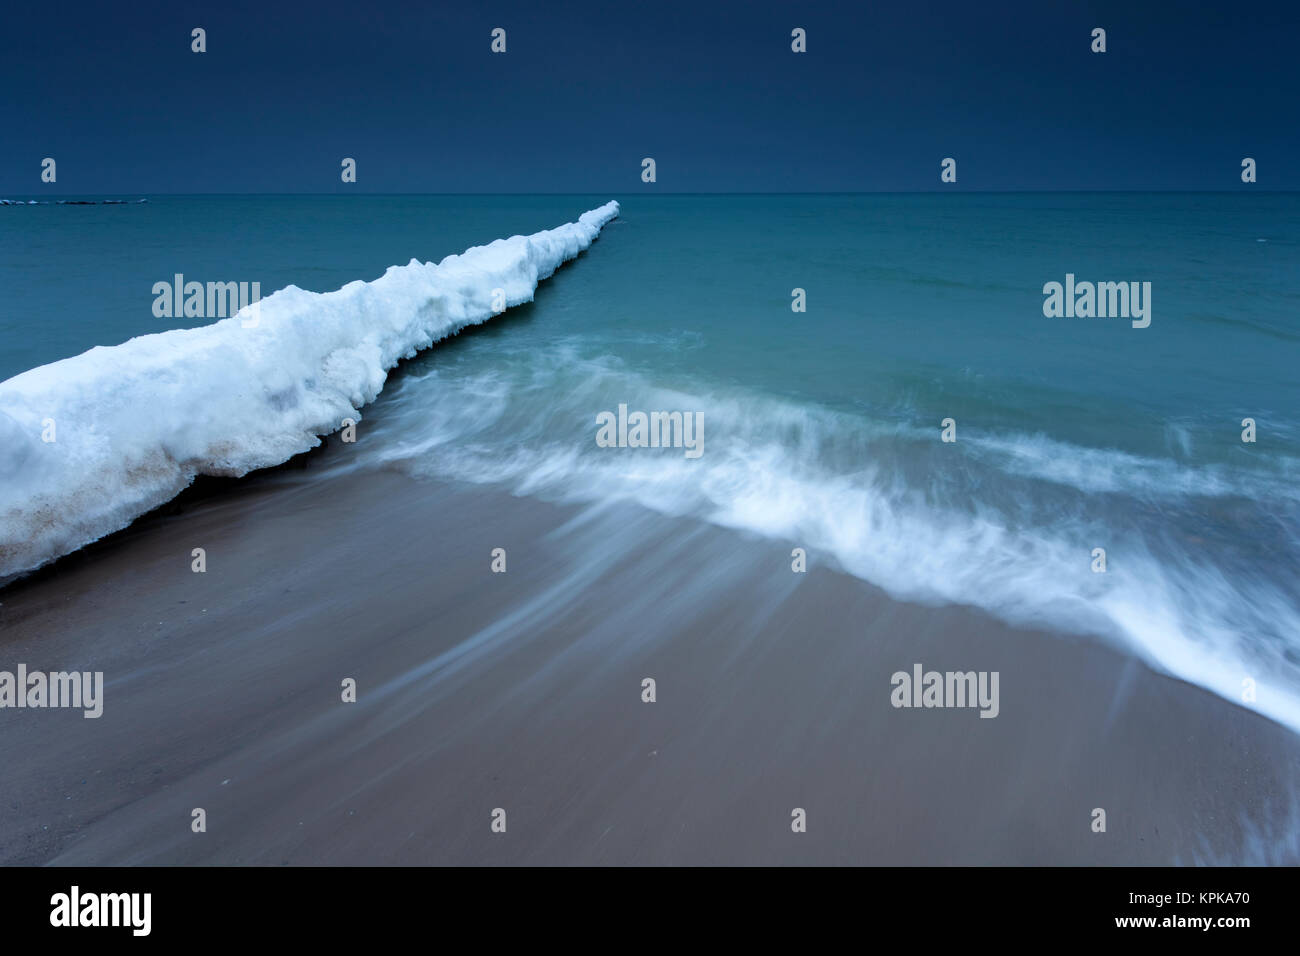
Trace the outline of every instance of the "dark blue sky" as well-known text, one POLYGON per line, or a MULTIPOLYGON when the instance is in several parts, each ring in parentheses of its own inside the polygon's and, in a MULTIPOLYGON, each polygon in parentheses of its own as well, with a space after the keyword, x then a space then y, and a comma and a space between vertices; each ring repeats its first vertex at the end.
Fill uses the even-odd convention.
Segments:
POLYGON ((0 195, 176 192, 511 192, 876 191, 940 189, 939 160, 958 159, 958 189, 1239 189, 1242 158, 1259 161, 1259 189, 1300 189, 1300 1, 1181 2, 1036 0, 1001 2, 643 2, 332 2, 10 3, 0 36, 0 195), (658 183, 642 185, 639 162, 647 155, 658 161, 658 183), (1108 30, 1108 53, 1090 53, 1090 32, 1097 25, 1108 30), (358 184, 340 183, 340 160, 358 159, 358 184), (507 29, 508 53, 490 54, 490 30, 507 29), (190 29, 207 29, 208 53, 190 53, 190 29), (40 161, 57 159, 58 184, 40 183, 40 161), (791 53, 790 30, 807 29, 808 53, 791 53))

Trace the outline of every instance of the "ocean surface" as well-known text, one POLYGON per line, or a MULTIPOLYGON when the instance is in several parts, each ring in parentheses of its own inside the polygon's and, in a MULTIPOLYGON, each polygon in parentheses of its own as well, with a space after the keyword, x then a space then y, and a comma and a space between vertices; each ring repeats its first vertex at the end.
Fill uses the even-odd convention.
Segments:
MULTIPOLYGON (((136 337, 209 322, 154 317, 154 283, 173 280, 260 282, 263 299, 285 286, 326 293, 416 259, 430 262, 500 238, 552 229, 615 198, 622 208, 589 249, 538 286, 535 299, 401 364, 362 415, 348 468, 394 467, 419 477, 497 485, 523 496, 600 505, 622 500, 738 530, 780 540, 910 602, 974 604, 1006 620, 1110 639, 1156 666, 1300 730, 1300 194, 981 194, 718 196, 149 196, 147 204, 0 207, 0 378, 136 337), (1127 318, 1045 318, 1043 286, 1070 273, 1079 281, 1151 282, 1150 327, 1134 329, 1127 318), (599 448, 595 416, 619 408, 701 414, 704 452, 692 460, 678 448, 599 448), (940 441, 942 421, 955 420, 956 442, 940 441), (792 312, 792 289, 805 290, 806 312, 792 312), (1242 442, 1243 418, 1255 421, 1257 441, 1242 442), (1094 548, 1106 549, 1106 572, 1094 572, 1094 548)), ((189 380, 134 401, 141 421, 163 413, 189 380)), ((212 423, 237 462, 241 427, 214 410, 212 423)), ((239 390, 238 368, 213 366, 217 386, 239 390)), ((0 449, 0 474, 15 479, 27 465, 0 449)), ((386 308, 430 309, 386 295, 386 308)))

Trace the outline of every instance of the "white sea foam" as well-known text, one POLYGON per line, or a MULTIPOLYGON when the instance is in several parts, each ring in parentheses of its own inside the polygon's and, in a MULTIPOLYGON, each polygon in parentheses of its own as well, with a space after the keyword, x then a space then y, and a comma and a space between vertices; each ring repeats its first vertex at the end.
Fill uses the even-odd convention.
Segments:
POLYGON ((904 600, 979 606, 1011 622, 1110 638, 1166 671, 1300 730, 1300 669, 1295 635, 1300 632, 1300 592, 1284 557, 1300 544, 1277 515, 1294 507, 1297 463, 1286 458, 1250 474, 1049 441, 1041 436, 994 436, 968 430, 956 446, 939 443, 936 430, 868 419, 734 389, 668 390, 610 358, 584 358, 566 348, 513 353, 508 346, 493 352, 490 372, 483 361, 443 364, 404 379, 359 458, 434 477, 507 486, 518 493, 574 503, 634 502, 647 508, 787 541, 904 600), (698 461, 658 449, 602 450, 589 441, 594 413, 620 399, 646 409, 699 409, 708 423, 710 442, 698 461), (1219 511, 1246 540, 1246 555, 1207 540, 1219 511), (1091 550, 1098 545, 1109 551, 1108 573, 1093 574, 1091 550), (1275 515, 1268 541, 1256 515, 1275 515), (1255 700, 1242 698, 1246 678, 1255 682, 1255 700))
POLYGON ((493 289, 503 289, 506 307, 532 300, 537 284, 588 247, 620 208, 612 201, 559 228, 497 241, 433 262, 390 267, 382 277, 320 295, 291 286, 262 299, 254 326, 245 311, 206 327, 144 336, 37 368, 0 383, 0 580, 36 567, 127 525, 137 516, 169 500, 200 475, 236 476, 280 463, 315 446, 378 395, 392 366, 439 340, 494 316, 493 289))

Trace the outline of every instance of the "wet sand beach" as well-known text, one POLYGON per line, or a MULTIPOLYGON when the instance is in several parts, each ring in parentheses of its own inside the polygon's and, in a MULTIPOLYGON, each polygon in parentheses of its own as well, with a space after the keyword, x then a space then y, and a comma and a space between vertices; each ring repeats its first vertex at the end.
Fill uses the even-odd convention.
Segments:
POLYGON ((329 474, 330 451, 186 501, 0 592, 0 668, 104 671, 104 716, 89 720, 73 709, 0 711, 0 864, 1123 864, 1296 862, 1295 768, 1300 767, 1300 738, 1281 726, 1186 683, 1166 677, 1101 641, 1010 627, 975 609, 904 604, 810 556, 806 575, 791 572, 790 545, 618 504, 583 510, 383 470, 329 474), (891 673, 924 668, 1000 672, 999 716, 982 720, 977 709, 902 709, 891 706, 891 673), (490 571, 494 547, 507 549, 507 572, 490 571), (207 572, 191 571, 192 549, 206 549, 207 572), (341 701, 343 679, 356 680, 357 702, 341 701), (1092 832, 1093 808, 1106 810, 1106 833, 1092 832), (206 811, 206 833, 191 832, 193 809, 206 811), (656 701, 642 702, 642 679, 655 679, 656 701), (806 833, 791 831, 794 809, 806 811, 806 833), (495 810, 505 810, 506 832, 492 832, 495 810))

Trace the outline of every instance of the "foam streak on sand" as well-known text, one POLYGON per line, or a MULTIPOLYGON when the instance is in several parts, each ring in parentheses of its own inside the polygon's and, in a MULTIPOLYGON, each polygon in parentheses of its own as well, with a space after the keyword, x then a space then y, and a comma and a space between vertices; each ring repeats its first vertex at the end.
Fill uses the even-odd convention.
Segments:
POLYGON ((382 277, 321 295, 290 286, 261 300, 254 325, 247 310, 208 326, 139 337, 114 347, 103 347, 23 373, 0 384, 0 580, 39 566, 129 524, 136 517, 174 497, 200 475, 236 476, 281 463, 311 448, 378 395, 392 366, 432 344, 494 314, 493 289, 503 289, 506 307, 532 300, 537 284, 588 247, 620 208, 613 201, 555 229, 495 241, 434 263, 390 267, 382 277))

